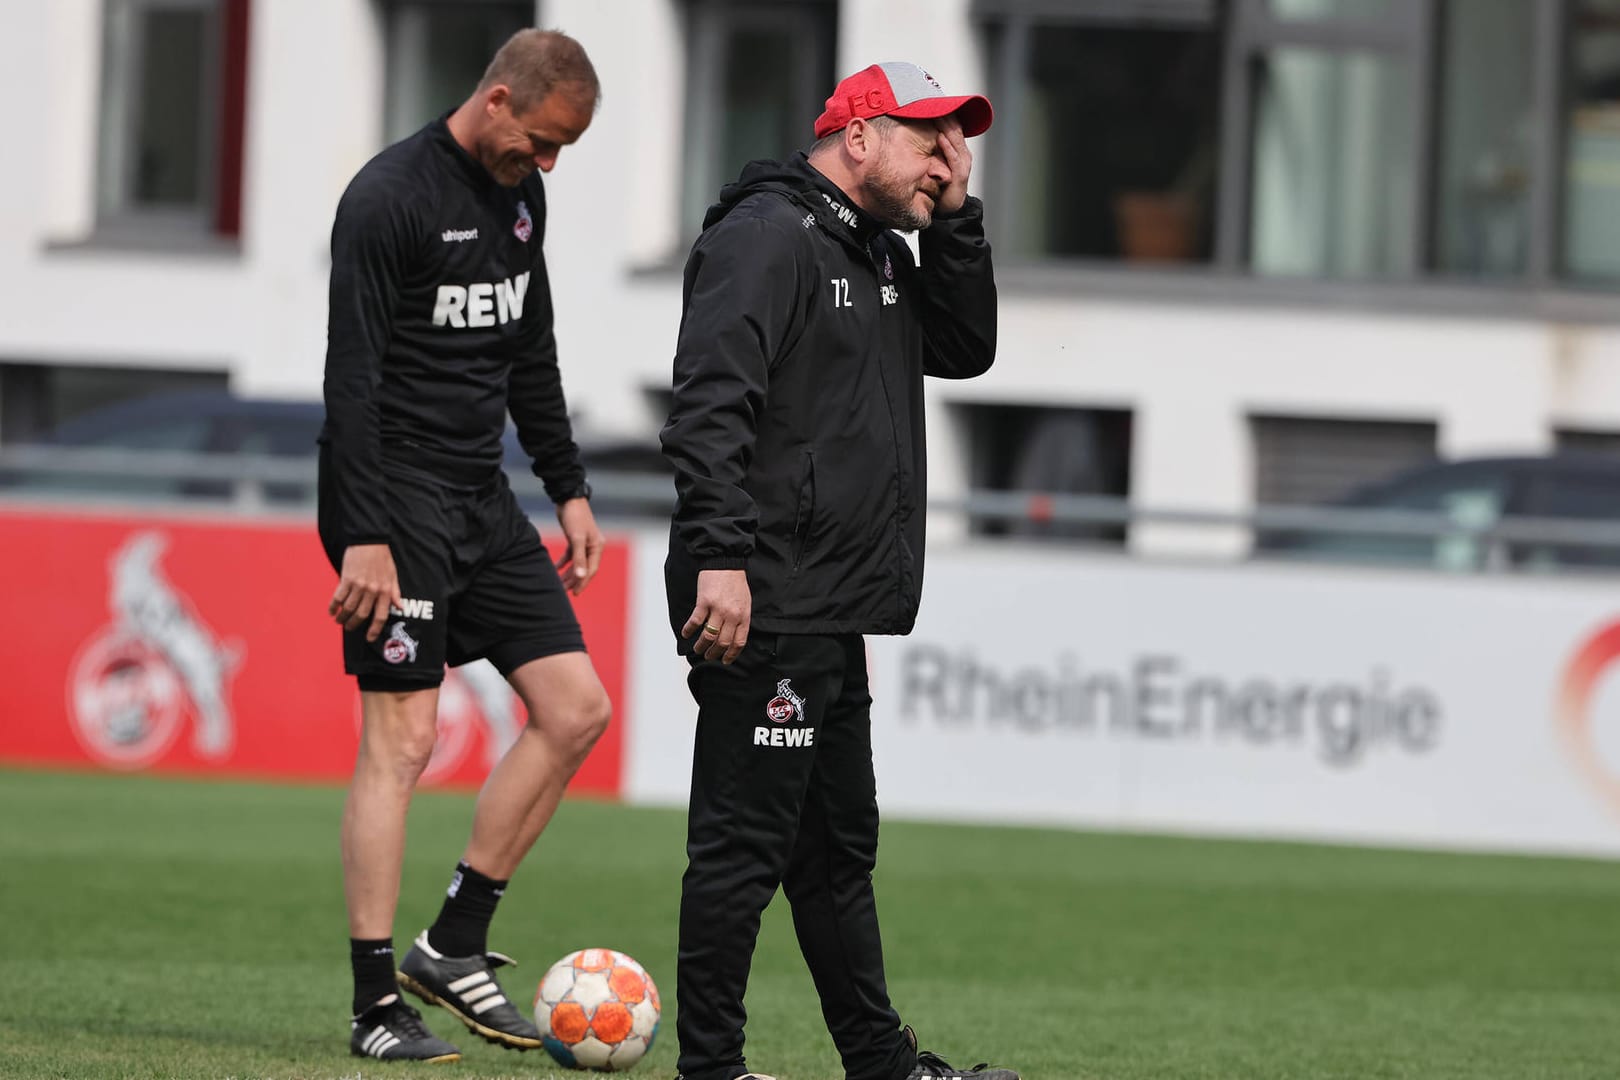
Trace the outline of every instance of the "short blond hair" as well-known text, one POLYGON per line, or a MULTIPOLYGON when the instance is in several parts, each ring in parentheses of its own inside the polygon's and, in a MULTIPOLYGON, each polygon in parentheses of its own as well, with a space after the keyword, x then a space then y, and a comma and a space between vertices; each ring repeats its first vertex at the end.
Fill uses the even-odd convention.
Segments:
POLYGON ((562 92, 580 103, 588 102, 594 108, 600 97, 600 85, 594 68, 580 43, 560 31, 532 29, 519 30, 496 52, 476 90, 483 92, 496 85, 506 85, 511 93, 511 106, 515 112, 525 112, 555 92, 562 92))

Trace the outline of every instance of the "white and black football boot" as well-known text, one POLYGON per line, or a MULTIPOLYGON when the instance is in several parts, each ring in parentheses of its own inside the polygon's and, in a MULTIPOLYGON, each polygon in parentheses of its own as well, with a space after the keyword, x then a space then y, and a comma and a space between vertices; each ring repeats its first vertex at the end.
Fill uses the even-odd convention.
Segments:
POLYGON ((459 1061, 461 1056, 457 1047, 433 1035, 426 1027, 419 1013, 395 995, 390 995, 386 1002, 374 1005, 352 1019, 350 1048, 353 1055, 388 1060, 414 1060, 432 1063, 446 1063, 459 1061))
POLYGON ((424 930, 416 939, 397 973, 399 984, 429 1004, 440 1005, 457 1017, 473 1032, 491 1043, 522 1051, 542 1046, 539 1030, 512 1003, 496 981, 493 968, 516 963, 511 958, 498 953, 461 957, 446 957, 432 948, 424 930))
MULTIPOLYGON (((907 1080, 1020 1080, 1018 1073, 1013 1070, 981 1063, 970 1068, 958 1068, 951 1065, 934 1052, 918 1050, 916 1065, 908 1075, 907 1080)), ((908 1026, 904 1029, 905 1038, 913 1049, 917 1050, 917 1040, 913 1029, 908 1026)))

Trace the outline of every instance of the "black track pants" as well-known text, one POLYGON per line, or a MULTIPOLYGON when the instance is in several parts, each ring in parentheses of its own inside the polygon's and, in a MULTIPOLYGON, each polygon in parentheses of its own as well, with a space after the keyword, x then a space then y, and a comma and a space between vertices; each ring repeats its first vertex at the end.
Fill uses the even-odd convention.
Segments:
POLYGON ((871 875, 876 857, 879 824, 871 752, 870 709, 864 642, 859 635, 818 636, 756 633, 733 666, 696 660, 688 683, 700 707, 695 744, 677 971, 679 1070, 687 1080, 727 1080, 743 1065, 744 993, 762 913, 780 884, 791 906, 797 937, 821 999, 823 1014, 850 1080, 898 1080, 915 1064, 887 994, 871 875))

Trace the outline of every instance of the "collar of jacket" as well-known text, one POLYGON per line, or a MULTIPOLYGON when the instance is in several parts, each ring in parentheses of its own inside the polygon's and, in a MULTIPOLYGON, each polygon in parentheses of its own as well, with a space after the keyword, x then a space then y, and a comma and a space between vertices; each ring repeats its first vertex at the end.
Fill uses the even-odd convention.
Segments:
POLYGON ((793 171, 799 173, 808 183, 809 190, 803 192, 802 199, 828 231, 849 241, 857 248, 865 250, 870 242, 883 228, 876 220, 857 206, 844 191, 812 166, 804 152, 800 151, 788 164, 793 171))
POLYGON ((452 112, 446 112, 429 126, 434 143, 443 151, 453 170, 470 184, 475 191, 482 192, 500 185, 486 167, 461 146, 449 129, 447 121, 452 112))

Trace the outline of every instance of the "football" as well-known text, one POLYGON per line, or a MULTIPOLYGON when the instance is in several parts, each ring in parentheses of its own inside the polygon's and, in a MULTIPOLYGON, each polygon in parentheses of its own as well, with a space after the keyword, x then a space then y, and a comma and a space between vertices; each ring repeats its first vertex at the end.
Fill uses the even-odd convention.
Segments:
POLYGON ((616 1072, 628 1069, 641 1059, 656 1038, 661 1012, 658 990, 645 969, 631 957, 611 949, 593 948, 572 952, 553 964, 541 978, 534 1004, 535 1020, 547 1051, 562 1067, 616 1072))

